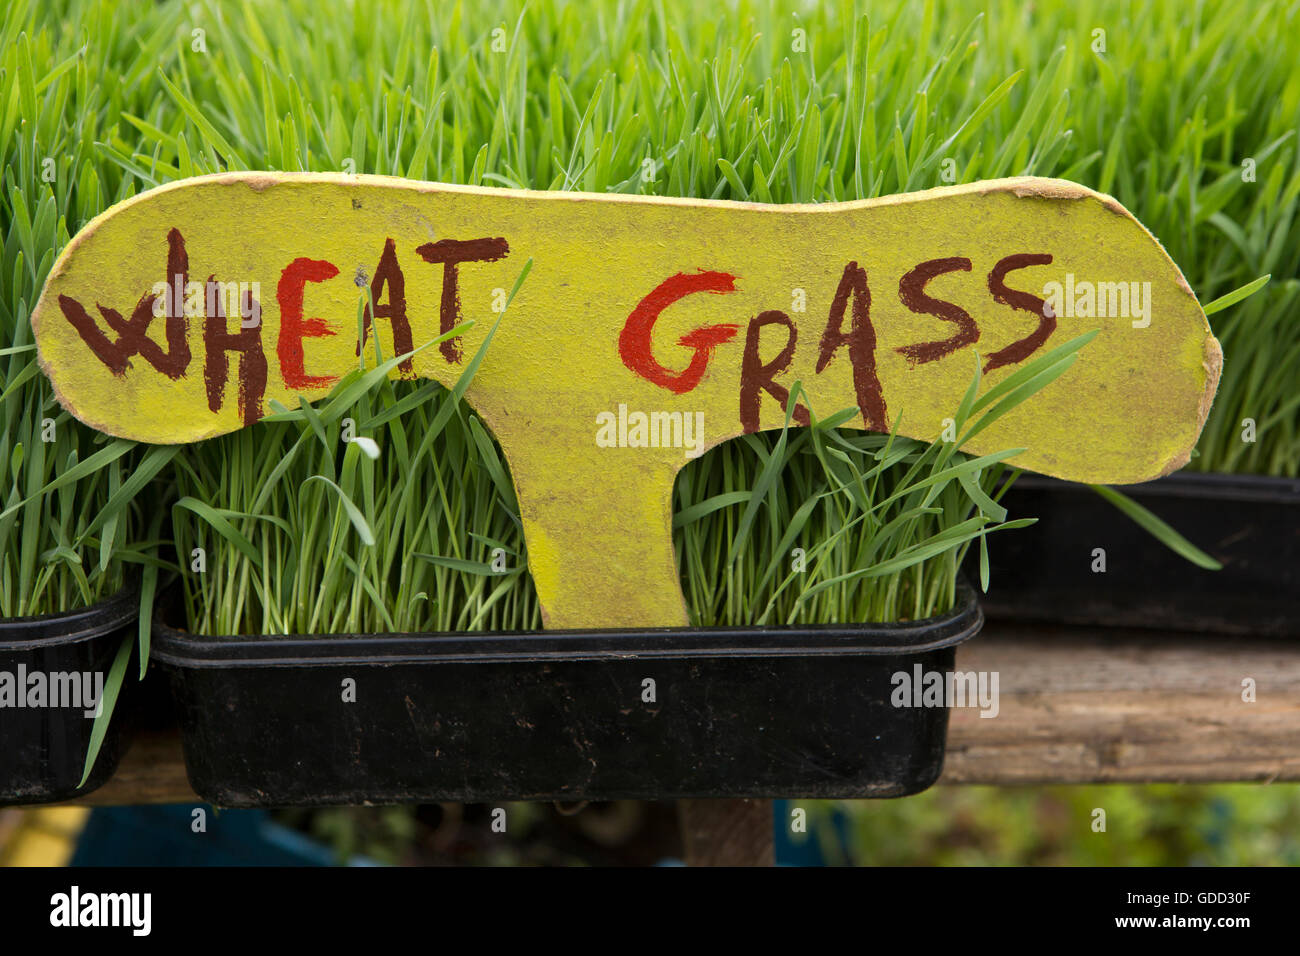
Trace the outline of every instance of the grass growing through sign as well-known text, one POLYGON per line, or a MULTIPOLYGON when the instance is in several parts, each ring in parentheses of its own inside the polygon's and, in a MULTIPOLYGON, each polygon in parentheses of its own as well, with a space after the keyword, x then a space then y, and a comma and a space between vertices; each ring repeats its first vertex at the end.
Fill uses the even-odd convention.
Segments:
MULTIPOLYGON (((386 376, 405 356, 359 367, 340 379, 326 400, 279 411, 256 426, 206 441, 178 459, 178 498, 172 510, 178 550, 191 567, 182 576, 189 630, 206 634, 292 634, 537 629, 542 622, 526 564, 518 506, 503 456, 462 397, 491 341, 491 334, 451 391, 436 383, 393 382, 386 376)), ((422 347, 464 331, 464 325, 422 347)), ((527 276, 527 264, 514 291, 527 276)))
POLYGON ((528 628, 541 627, 536 600, 524 568, 522 538, 511 494, 493 475, 505 475, 501 459, 465 403, 425 396, 407 383, 372 383, 351 408, 327 402, 320 412, 306 412, 301 423, 275 422, 207 441, 200 453, 180 459, 177 478, 179 498, 173 508, 177 545, 190 572, 183 575, 189 630, 210 634, 361 633, 528 628), (421 401, 402 416, 385 414, 418 393, 421 401), (355 418, 359 438, 343 442, 344 417, 355 418), (195 573, 195 548, 203 549, 204 573, 195 573), (428 428, 444 409, 450 410, 436 432, 428 428), (504 571, 492 571, 498 548, 504 571))
MULTIPOLYGON (((709 452, 709 468, 684 471, 678 479, 677 550, 687 601, 694 624, 777 624, 917 620, 947 611, 955 602, 958 569, 971 542, 979 542, 981 585, 988 586, 987 534, 1026 526, 1036 519, 1010 519, 997 500, 1015 478, 1005 463, 1021 449, 1010 449, 974 458, 957 450, 969 439, 1055 380, 1069 368, 1095 331, 1050 349, 980 395, 979 365, 954 418, 956 441, 925 443, 899 436, 842 432, 836 427, 858 416, 853 408, 792 432, 788 425, 778 434, 749 435, 709 452)), ((800 388, 791 389, 789 409, 793 410, 800 388)))

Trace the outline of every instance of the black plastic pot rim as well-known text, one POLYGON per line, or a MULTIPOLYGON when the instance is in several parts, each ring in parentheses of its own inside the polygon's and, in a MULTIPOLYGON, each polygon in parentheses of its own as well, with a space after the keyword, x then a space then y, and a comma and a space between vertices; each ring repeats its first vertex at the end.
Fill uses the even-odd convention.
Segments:
POLYGON ((139 582, 129 581, 124 587, 113 595, 91 606, 67 612, 56 612, 30 617, 0 618, 0 652, 24 650, 38 644, 44 646, 56 646, 92 640, 127 624, 138 614, 139 582))
POLYGON ((964 643, 980 631, 984 618, 972 588, 963 581, 958 584, 957 603, 949 613, 919 621, 877 624, 768 627, 661 628, 508 632, 460 632, 419 634, 239 636, 194 636, 167 626, 155 612, 151 658, 176 667, 289 667, 352 664, 384 666, 409 663, 472 663, 565 660, 750 657, 885 656, 922 653, 964 643))
MULTIPOLYGON (((1122 493, 1140 492, 1144 496, 1157 495, 1167 497, 1206 497, 1218 499, 1264 502, 1285 502, 1300 503, 1300 478, 1228 473, 1179 471, 1152 481, 1129 485, 1112 486, 1122 493)), ((1016 479, 1015 486, 1030 489, 1067 489, 1090 493, 1089 486, 1033 474, 1024 474, 1016 479)))

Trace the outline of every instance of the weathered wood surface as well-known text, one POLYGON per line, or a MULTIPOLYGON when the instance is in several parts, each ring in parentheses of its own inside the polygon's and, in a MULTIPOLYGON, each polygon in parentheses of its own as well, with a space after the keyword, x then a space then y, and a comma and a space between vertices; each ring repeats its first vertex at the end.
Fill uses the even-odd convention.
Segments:
POLYGON ((679 825, 681 830, 685 859, 689 866, 771 866, 775 864, 773 807, 770 800, 678 800, 679 825))
MULTIPOLYGON (((1168 781, 1196 782, 1300 780, 1300 642, 1197 637, 1146 632, 994 625, 958 652, 957 669, 996 671, 999 676, 999 712, 996 718, 981 718, 977 709, 955 709, 951 717, 947 761, 941 784, 1007 784, 1168 781), (1250 677, 1256 682, 1256 702, 1242 701, 1242 681, 1250 677)), ((178 738, 173 734, 154 734, 137 739, 113 780, 80 802, 92 805, 197 801, 186 780, 178 738)))
POLYGON ((963 670, 997 670, 1000 675, 1000 712, 996 718, 981 718, 976 710, 953 710, 943 782, 1000 784, 1168 781, 1300 780, 1300 639, 1273 641, 1142 632, 998 626, 960 650, 956 664, 963 670), (1255 703, 1243 701, 1243 680, 1255 680, 1255 703))
POLYGON ((176 803, 202 803, 188 783, 178 731, 144 733, 137 736, 113 777, 102 787, 76 802, 94 806, 176 803))

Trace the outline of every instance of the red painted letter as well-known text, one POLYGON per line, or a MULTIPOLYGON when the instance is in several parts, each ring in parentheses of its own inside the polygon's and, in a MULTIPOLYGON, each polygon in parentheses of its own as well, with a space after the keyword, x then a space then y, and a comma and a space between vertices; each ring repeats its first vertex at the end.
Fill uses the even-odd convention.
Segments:
POLYGON ((738 333, 738 325, 722 324, 701 327, 681 337, 678 343, 694 350, 690 363, 682 372, 676 373, 659 364, 652 354, 651 335, 655 322, 663 310, 688 295, 698 292, 725 294, 735 291, 735 276, 720 272, 702 271, 695 274, 678 273, 663 282, 642 299, 627 320, 619 338, 619 352, 624 363, 630 370, 657 385, 678 394, 686 393, 698 385, 704 374, 713 348, 732 339, 738 333))
POLYGON ((309 337, 327 337, 335 334, 321 318, 303 318, 303 303, 304 287, 307 282, 323 282, 338 275, 339 269, 329 261, 297 258, 283 270, 277 289, 277 298, 281 313, 281 322, 277 350, 286 387, 296 389, 313 389, 328 388, 337 380, 337 376, 308 376, 304 369, 303 339, 309 337))

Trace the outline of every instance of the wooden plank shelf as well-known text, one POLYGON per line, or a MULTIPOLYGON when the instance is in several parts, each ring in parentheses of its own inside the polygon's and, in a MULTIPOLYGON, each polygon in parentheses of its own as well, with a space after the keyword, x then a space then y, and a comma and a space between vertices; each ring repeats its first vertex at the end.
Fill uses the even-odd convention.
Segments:
POLYGON ((960 670, 998 670, 1002 705, 997 719, 981 718, 975 709, 953 710, 943 783, 1012 784, 1118 782, 1300 781, 1300 637, 1283 640, 1078 628, 1036 628, 998 624, 960 650, 956 661, 960 670), (1254 703, 1243 700, 1246 679, 1254 682, 1254 703))
MULTIPOLYGON (((1018 784, 1174 781, 1183 782, 1300 780, 1300 640, 1262 640, 1130 630, 1045 627, 993 623, 957 654, 957 670, 997 672, 1000 706, 996 718, 982 718, 977 708, 953 709, 943 784, 1018 784), (1255 702, 1243 701, 1244 680, 1254 680, 1255 702)), ((200 802, 187 783, 178 735, 173 731, 138 736, 111 782, 77 802, 86 805, 200 802)))

